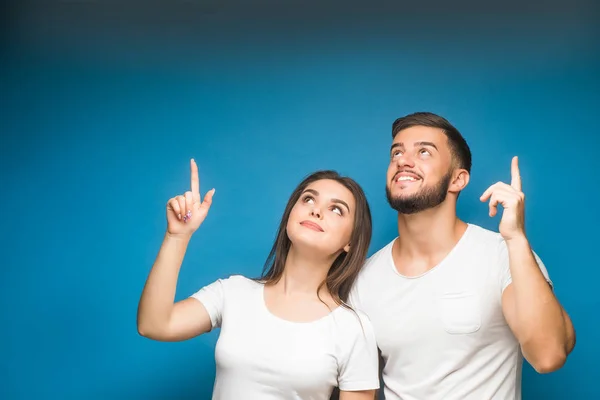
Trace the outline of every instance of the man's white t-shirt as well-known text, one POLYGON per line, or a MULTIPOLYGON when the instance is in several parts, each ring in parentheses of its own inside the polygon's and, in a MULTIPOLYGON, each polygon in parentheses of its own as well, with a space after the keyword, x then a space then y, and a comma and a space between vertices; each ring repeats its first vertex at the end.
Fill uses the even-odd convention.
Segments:
POLYGON ((328 400, 335 386, 343 390, 352 391, 378 389, 380 385, 379 379, 377 346, 371 323, 365 315, 342 307, 335 308, 330 314, 316 321, 304 323, 287 321, 276 316, 267 309, 264 300, 264 284, 236 275, 226 279, 220 279, 196 292, 192 297, 200 301, 209 313, 213 328, 221 328, 215 351, 216 375, 212 399, 225 400, 255 399, 259 400, 284 399, 328 400))
MULTIPOLYGON (((395 239, 368 259, 351 293, 350 303, 367 314, 373 325, 384 363, 383 374, 385 400, 521 400, 521 372, 523 359, 519 344, 506 322, 502 311, 501 294, 511 281, 507 247, 501 235, 471 223, 459 242, 441 263, 419 277, 404 277, 397 271, 392 258, 392 247, 395 239)), ((546 268, 538 256, 534 254, 543 274, 551 285, 546 268)))

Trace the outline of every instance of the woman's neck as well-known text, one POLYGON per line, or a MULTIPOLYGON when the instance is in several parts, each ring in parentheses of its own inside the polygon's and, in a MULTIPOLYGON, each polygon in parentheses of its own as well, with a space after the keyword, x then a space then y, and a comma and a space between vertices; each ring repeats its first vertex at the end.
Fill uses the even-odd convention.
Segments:
POLYGON ((321 286, 326 279, 333 260, 312 256, 310 251, 299 252, 292 245, 287 257, 283 273, 280 279, 275 286, 285 295, 304 295, 317 296, 317 290, 321 285, 319 296, 329 295, 326 285, 321 286))

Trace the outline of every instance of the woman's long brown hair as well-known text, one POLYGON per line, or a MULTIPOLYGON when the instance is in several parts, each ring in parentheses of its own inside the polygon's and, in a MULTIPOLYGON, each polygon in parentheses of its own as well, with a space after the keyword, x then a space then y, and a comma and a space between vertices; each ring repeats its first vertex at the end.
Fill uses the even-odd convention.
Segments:
POLYGON ((363 191, 359 184, 349 177, 343 177, 335 171, 324 170, 315 172, 305 178, 295 189, 289 199, 280 222, 275 241, 264 266, 262 276, 259 280, 266 284, 272 284, 278 282, 284 271, 287 257, 291 246, 291 242, 287 234, 287 225, 291 211, 306 188, 313 182, 326 179, 336 181, 348 189, 353 195, 356 205, 354 223, 350 241, 350 252, 343 251, 334 261, 328 272, 326 279, 317 290, 317 294, 325 284, 336 304, 346 306, 351 289, 366 259, 372 235, 372 222, 369 204, 363 191))

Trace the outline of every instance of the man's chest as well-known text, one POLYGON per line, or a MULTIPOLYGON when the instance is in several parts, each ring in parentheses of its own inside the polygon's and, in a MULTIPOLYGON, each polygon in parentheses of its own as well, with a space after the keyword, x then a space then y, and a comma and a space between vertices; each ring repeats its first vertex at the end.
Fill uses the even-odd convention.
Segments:
POLYGON ((373 324, 379 347, 384 354, 396 351, 406 353, 416 349, 433 348, 444 349, 457 346, 471 346, 482 341, 491 331, 507 329, 502 312, 499 286, 494 278, 482 274, 461 279, 440 275, 425 280, 417 279, 392 282, 387 281, 385 287, 366 296, 363 306, 373 324))

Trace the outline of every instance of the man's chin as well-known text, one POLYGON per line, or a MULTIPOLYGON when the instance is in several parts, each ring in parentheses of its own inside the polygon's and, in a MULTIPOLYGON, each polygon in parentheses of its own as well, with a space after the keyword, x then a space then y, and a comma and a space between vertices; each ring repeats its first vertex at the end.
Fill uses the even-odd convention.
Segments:
POLYGON ((391 200, 395 202, 409 202, 417 198, 418 197, 418 193, 407 193, 405 194, 398 194, 392 195, 391 200))

